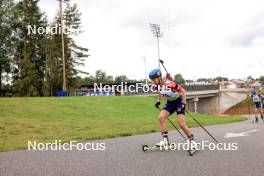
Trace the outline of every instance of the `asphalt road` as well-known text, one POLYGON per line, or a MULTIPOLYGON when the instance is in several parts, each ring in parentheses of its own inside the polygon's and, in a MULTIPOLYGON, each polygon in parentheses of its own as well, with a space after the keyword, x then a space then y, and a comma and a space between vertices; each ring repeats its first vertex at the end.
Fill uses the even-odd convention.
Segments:
MULTIPOLYGON (((25 150, 0 153, 0 176, 12 175, 31 176, 43 176, 41 175, 56 176, 60 175, 67 176, 80 175, 91 176, 166 176, 178 175, 185 176, 199 176, 262 176, 264 173, 264 123, 252 124, 248 121, 243 122, 206 127, 220 142, 228 142, 237 143, 238 151, 211 151, 207 149, 199 152, 193 156, 189 156, 187 152, 182 150, 170 151, 164 151, 142 152, 141 148, 142 144, 153 144, 161 139, 160 133, 156 133, 145 135, 141 135, 96 141, 92 141, 99 143, 104 141, 106 150, 102 151, 31 151, 25 150), (224 138, 227 132, 234 133, 246 132, 254 130, 245 136, 224 138)), ((212 141, 208 135, 200 128, 192 128, 197 142, 207 141, 212 141)), ((169 132, 171 142, 183 142, 177 131, 169 132)))

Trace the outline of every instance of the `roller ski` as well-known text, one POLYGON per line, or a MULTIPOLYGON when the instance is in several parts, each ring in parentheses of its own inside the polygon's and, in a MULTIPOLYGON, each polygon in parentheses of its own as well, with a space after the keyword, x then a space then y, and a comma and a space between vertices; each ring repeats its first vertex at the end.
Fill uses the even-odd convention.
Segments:
MULTIPOLYGON (((159 151, 168 150, 174 150, 176 149, 174 145, 168 143, 168 141, 164 140, 161 141, 153 146, 145 145, 142 146, 142 150, 145 152, 154 151, 156 151, 161 150, 159 151)), ((192 156, 199 151, 199 150, 196 144, 193 140, 189 140, 187 141, 189 144, 189 148, 191 149, 187 150, 187 151, 190 156, 192 156)))
POLYGON ((164 139, 153 146, 144 145, 143 144, 142 149, 144 152, 147 151, 161 150, 165 149, 168 150, 170 149, 170 145, 168 139, 164 138, 164 139))
POLYGON ((143 144, 142 149, 144 152, 151 151, 155 151, 160 150, 160 147, 155 145, 154 146, 144 145, 143 144))
POLYGON ((256 114, 255 116, 251 118, 251 122, 252 124, 260 122, 259 121, 259 119, 256 114))

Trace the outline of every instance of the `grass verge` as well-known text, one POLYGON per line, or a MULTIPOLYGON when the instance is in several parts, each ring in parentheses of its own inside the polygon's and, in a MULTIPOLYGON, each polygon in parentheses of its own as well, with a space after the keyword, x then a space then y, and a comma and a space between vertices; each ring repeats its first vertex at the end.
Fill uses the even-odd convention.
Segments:
MULTIPOLYGON (((155 132, 159 131, 158 122, 157 118, 159 111, 155 109, 153 104, 155 101, 154 97, 71 97, 57 98, 53 97, 45 98, 0 98, 0 152, 27 148, 27 141, 50 142, 54 142, 54 140, 61 140, 64 142, 68 142, 72 140, 79 141, 126 136, 155 132)), ((244 120, 244 117, 238 116, 219 116, 196 114, 192 114, 204 125, 208 125, 234 122, 244 120)), ((198 125, 189 117, 187 117, 187 124, 192 127, 198 125)))

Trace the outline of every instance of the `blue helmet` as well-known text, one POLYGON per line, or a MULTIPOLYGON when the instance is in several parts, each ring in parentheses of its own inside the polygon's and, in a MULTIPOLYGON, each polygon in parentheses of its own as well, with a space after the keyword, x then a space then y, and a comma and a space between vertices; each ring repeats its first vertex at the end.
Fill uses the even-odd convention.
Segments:
POLYGON ((255 95, 257 93, 256 90, 252 90, 252 94, 255 95))
POLYGON ((162 76, 160 69, 153 69, 149 74, 149 78, 152 79, 157 78, 162 76))

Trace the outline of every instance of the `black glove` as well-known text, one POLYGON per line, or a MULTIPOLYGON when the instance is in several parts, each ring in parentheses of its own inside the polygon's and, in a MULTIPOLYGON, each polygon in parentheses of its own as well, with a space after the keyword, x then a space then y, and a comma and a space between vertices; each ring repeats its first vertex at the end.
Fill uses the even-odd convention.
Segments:
POLYGON ((159 108, 160 104, 161 104, 160 101, 158 101, 155 103, 155 107, 158 108, 159 108))
POLYGON ((182 110, 185 111, 186 109, 186 104, 184 103, 182 103, 182 110))

